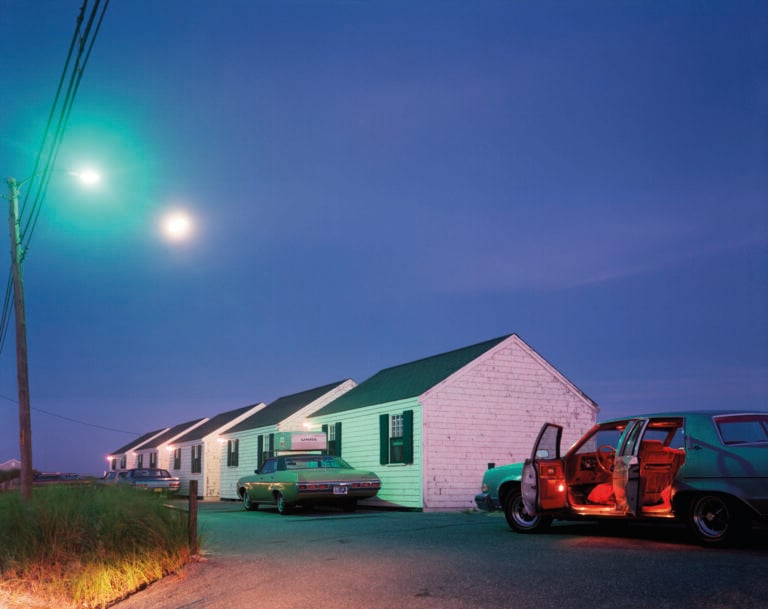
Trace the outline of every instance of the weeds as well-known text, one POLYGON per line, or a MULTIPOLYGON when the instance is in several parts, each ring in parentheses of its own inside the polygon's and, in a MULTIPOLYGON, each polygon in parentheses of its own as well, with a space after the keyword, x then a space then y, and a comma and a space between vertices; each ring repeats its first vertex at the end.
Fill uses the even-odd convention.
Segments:
POLYGON ((185 513, 164 507, 162 497, 128 488, 93 485, 57 485, 36 489, 30 502, 23 502, 18 493, 0 494, 0 587, 66 601, 81 607, 104 607, 179 568, 190 560, 185 513))

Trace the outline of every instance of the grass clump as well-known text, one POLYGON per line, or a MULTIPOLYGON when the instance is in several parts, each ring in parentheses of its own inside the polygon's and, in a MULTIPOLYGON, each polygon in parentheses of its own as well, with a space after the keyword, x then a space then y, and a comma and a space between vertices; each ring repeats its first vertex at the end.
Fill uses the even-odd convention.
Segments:
POLYGON ((18 493, 0 493, 0 586, 7 591, 30 593, 38 597, 82 607, 104 607, 180 568, 190 560, 186 513, 166 508, 163 497, 129 488, 94 485, 54 485, 35 489, 31 501, 23 502, 18 493))

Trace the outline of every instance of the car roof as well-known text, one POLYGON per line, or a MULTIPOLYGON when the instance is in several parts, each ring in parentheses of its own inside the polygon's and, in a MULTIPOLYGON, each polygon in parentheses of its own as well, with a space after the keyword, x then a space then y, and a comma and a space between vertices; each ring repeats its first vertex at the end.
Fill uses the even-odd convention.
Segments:
POLYGON ((603 420, 598 422, 598 424, 622 421, 639 418, 653 418, 676 417, 710 417, 726 415, 733 415, 756 414, 768 415, 768 411, 763 411, 752 409, 745 409, 741 410, 735 409, 711 409, 707 410, 670 411, 647 413, 626 415, 603 420))

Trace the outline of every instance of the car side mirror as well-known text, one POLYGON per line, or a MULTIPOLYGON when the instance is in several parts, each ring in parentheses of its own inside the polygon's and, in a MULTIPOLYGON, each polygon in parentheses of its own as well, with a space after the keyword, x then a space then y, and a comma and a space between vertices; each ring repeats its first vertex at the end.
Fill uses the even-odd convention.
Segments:
POLYGON ((255 474, 259 474, 260 473, 260 469, 255 469, 254 472, 255 474))

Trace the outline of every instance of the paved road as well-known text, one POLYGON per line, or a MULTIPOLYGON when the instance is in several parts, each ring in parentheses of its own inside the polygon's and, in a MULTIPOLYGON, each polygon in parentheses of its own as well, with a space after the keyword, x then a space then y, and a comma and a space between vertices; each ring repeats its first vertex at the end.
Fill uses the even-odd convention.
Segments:
POLYGON ((283 517, 272 511, 244 512, 238 503, 201 504, 200 525, 204 537, 205 561, 191 565, 180 575, 168 577, 116 605, 116 609, 396 609, 548 609, 642 609, 765 609, 768 605, 768 530, 759 530, 746 548, 715 550, 690 544, 680 528, 635 526, 615 532, 591 524, 562 524, 543 535, 518 535, 509 530, 501 514, 385 512, 361 510, 352 515, 333 511, 283 517))

